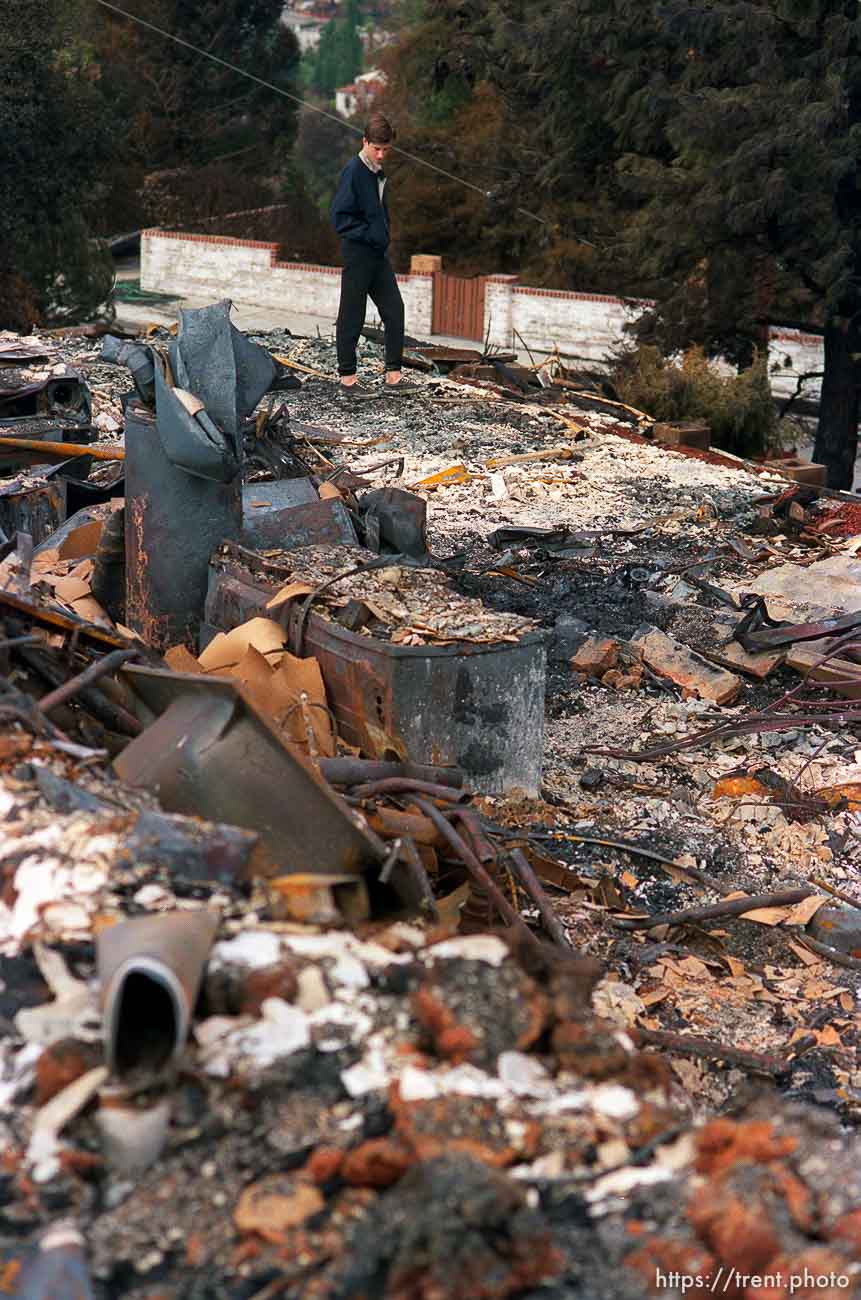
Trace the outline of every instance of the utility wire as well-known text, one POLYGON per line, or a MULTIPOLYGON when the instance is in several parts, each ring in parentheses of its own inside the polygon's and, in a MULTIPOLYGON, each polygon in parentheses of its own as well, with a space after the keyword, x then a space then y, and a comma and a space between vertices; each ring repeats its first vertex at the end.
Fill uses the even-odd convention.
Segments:
MULTIPOLYGON (((118 15, 151 31, 215 63, 272 91, 358 135, 363 135, 362 129, 294 94, 231 63, 156 25, 149 21, 127 11, 107 0, 95 0, 96 3, 118 15)), ((487 200, 493 193, 393 144, 393 151, 421 166, 428 168, 447 178, 479 194, 487 200)), ((547 223, 542 218, 519 206, 515 211, 543 225, 547 223)))

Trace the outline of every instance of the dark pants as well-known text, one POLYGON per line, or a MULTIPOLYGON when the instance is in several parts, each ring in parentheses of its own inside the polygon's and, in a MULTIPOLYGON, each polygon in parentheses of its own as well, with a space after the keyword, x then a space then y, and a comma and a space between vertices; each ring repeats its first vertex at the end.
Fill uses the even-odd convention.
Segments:
POLYGON ((379 253, 367 246, 344 240, 342 247, 344 263, 342 272, 340 302, 336 330, 338 370, 340 376, 356 375, 356 346, 364 323, 368 296, 377 307, 385 332, 385 371, 401 370, 404 335, 404 306, 393 269, 387 255, 379 253))

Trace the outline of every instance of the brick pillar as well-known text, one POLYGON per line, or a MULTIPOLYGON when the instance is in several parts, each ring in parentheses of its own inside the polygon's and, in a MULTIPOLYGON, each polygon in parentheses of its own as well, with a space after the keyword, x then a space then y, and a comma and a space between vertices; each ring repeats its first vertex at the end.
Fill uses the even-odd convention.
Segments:
POLYGON ((513 313, 513 289, 519 278, 515 275, 497 275, 485 277, 484 334, 489 346, 494 345, 507 351, 516 347, 513 331, 512 319, 513 313))
POLYGON ((443 269, 443 259, 441 255, 418 254, 411 255, 410 270, 410 274, 432 274, 443 269))

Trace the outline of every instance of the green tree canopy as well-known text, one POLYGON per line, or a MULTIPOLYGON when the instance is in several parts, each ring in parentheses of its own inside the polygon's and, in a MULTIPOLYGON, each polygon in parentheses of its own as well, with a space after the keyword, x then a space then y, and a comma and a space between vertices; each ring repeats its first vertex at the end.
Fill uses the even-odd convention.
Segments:
MULTIPOLYGON (((188 43, 179 44, 147 28, 97 7, 93 25, 98 55, 120 111, 125 115, 131 151, 147 170, 203 165, 231 156, 232 166, 250 170, 270 169, 284 162, 296 132, 296 104, 212 61, 196 51, 212 55, 286 90, 291 90, 298 70, 298 45, 292 32, 280 22, 283 0, 152 0, 143 16, 154 25, 188 43)), ((119 6, 137 14, 139 7, 120 0, 119 6)))
POLYGON ((111 118, 100 88, 97 69, 88 63, 81 48, 70 41, 63 25, 71 10, 59 0, 5 0, 0 13, 0 120, 4 127, 0 144, 0 325, 27 329, 35 318, 83 319, 105 301, 112 283, 111 258, 90 239, 90 217, 105 196, 104 173, 114 155, 111 118))
POLYGON ((625 293, 643 292, 628 258, 609 257, 606 247, 620 225, 620 208, 629 202, 617 185, 612 164, 613 132, 606 123, 603 103, 604 75, 587 50, 568 40, 563 29, 571 20, 571 4, 553 0, 404 0, 405 21, 395 44, 382 52, 381 63, 390 78, 385 100, 398 124, 400 145, 477 186, 487 196, 406 163, 397 179, 398 203, 395 230, 404 253, 430 250, 444 254, 448 266, 462 272, 516 272, 526 284, 625 293))
POLYGON ((342 18, 330 20, 322 29, 319 44, 314 58, 311 77, 311 86, 322 95, 329 98, 339 87, 351 84, 362 69, 363 53, 358 27, 360 14, 356 0, 348 0, 345 13, 342 18))
MULTIPOLYGON (((541 34, 537 47, 551 79, 584 48, 601 62, 605 86, 601 101, 613 135, 617 177, 641 203, 634 221, 624 227, 628 250, 646 280, 655 280, 665 309, 693 286, 704 298, 707 322, 719 334, 733 324, 747 333, 774 308, 773 287, 782 280, 825 328, 825 367, 815 457, 828 465, 830 486, 851 486, 856 451, 861 347, 861 200, 856 186, 861 140, 861 28, 856 0, 769 0, 757 6, 743 0, 697 3, 686 0, 650 0, 633 7, 621 0, 570 0, 570 23, 558 20, 541 34)), ((557 131, 562 124, 551 109, 557 131)))

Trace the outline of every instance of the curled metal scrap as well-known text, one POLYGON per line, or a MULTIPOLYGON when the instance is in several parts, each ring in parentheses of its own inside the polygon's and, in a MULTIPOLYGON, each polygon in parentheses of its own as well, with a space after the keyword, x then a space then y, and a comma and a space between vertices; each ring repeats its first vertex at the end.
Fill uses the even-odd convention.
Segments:
POLYGON ((240 470, 237 450, 232 438, 221 431, 203 408, 193 416, 178 398, 169 376, 161 365, 156 365, 155 382, 158 435, 165 453, 172 464, 192 475, 224 483, 231 482, 240 470))
POLYGON ((742 606, 747 611, 733 632, 733 637, 751 654, 803 641, 819 640, 828 637, 851 632, 861 625, 861 610, 852 612, 840 617, 812 623, 790 623, 770 618, 763 596, 749 594, 742 600, 742 606))
POLYGON ((164 810, 195 815, 260 832, 262 851, 256 874, 275 875, 300 871, 359 874, 378 856, 374 840, 308 762, 292 752, 238 684, 233 680, 126 666, 123 677, 157 715, 156 721, 114 761, 118 774, 132 785, 158 789, 164 810))
POLYGON ((234 327, 229 319, 232 304, 229 299, 201 309, 181 309, 177 338, 169 346, 171 364, 179 385, 195 394, 204 404, 212 419, 222 431, 234 438, 238 437, 242 420, 251 413, 278 375, 276 364, 268 352, 234 327))
POLYGON ((772 619, 768 612, 764 597, 755 593, 749 593, 741 598, 741 607, 744 612, 739 622, 733 631, 733 638, 741 644, 744 649, 750 653, 756 653, 761 647, 749 641, 752 635, 764 628, 776 628, 788 626, 781 621, 772 619))

